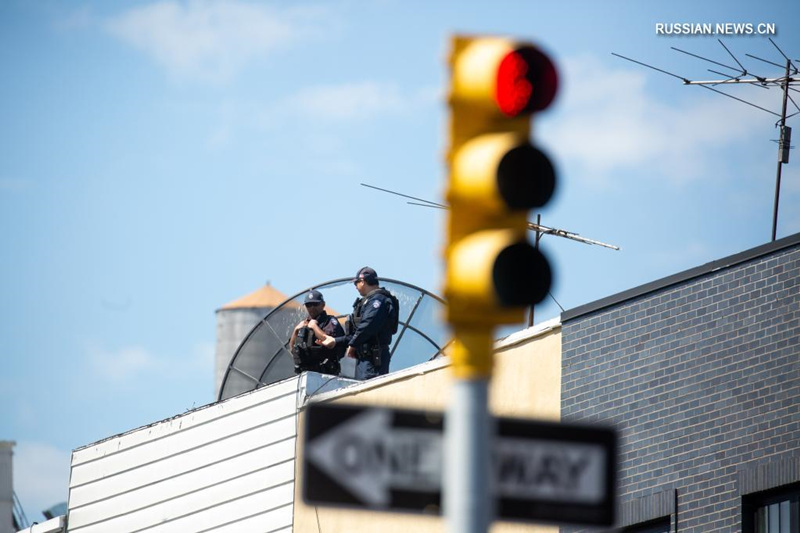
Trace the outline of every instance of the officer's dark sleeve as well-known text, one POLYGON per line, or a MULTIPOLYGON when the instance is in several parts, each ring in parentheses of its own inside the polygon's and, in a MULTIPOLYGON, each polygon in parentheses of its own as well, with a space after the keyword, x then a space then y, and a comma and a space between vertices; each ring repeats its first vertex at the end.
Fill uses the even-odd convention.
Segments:
POLYGON ((327 334, 337 340, 336 345, 331 349, 334 355, 337 359, 341 359, 343 357, 346 347, 346 343, 338 341, 345 338, 345 334, 344 330, 337 318, 331 317, 323 330, 327 334))
POLYGON ((335 348, 344 350, 348 344, 352 336, 347 335, 344 329, 338 319, 336 319, 330 332, 328 329, 323 328, 323 331, 328 335, 334 338, 335 343, 335 348))
POLYGON ((360 322, 348 344, 355 347, 363 344, 377 336, 386 320, 388 319, 390 305, 385 297, 381 296, 377 296, 369 301, 364 307, 360 322), (375 307, 376 302, 380 305, 375 307))

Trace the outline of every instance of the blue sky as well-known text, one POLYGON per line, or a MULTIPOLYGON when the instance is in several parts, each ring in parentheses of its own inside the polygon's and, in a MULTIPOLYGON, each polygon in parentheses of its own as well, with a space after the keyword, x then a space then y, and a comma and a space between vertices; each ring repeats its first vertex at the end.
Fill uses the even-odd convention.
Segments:
MULTIPOLYGON (((350 275, 367 263, 383 275, 440 292, 444 219, 441 211, 406 205, 404 200, 359 186, 363 182, 440 202, 444 186, 446 58, 449 36, 455 32, 504 34, 535 41, 545 48, 559 67, 564 85, 553 107, 534 121, 534 140, 549 151, 558 168, 559 192, 543 211, 542 223, 622 247, 619 252, 547 236, 541 243, 557 274, 552 293, 565 310, 764 243, 770 240, 776 165, 775 116, 611 56, 614 51, 690 78, 709 79, 708 64, 669 49, 673 46, 729 64, 731 60, 712 35, 656 35, 656 23, 772 23, 778 31, 773 40, 794 59, 800 58, 800 3, 792 1, 554 2, 379 2, 116 1, 34 2, 11 0, 0 3, 0 291, 3 370, 0 374, 0 439, 16 440, 15 487, 29 517, 66 498, 70 450, 213 401, 214 310, 268 281, 289 295, 316 283, 350 275)), ((778 237, 800 232, 800 174, 796 151, 784 169, 778 237)), ((766 36, 727 35, 722 40, 754 72, 775 77, 781 70, 745 57, 745 53, 782 62, 766 36)), ((778 112, 780 91, 737 86, 728 92, 778 112)), ((537 321, 559 315, 551 300, 537 308, 537 321)))

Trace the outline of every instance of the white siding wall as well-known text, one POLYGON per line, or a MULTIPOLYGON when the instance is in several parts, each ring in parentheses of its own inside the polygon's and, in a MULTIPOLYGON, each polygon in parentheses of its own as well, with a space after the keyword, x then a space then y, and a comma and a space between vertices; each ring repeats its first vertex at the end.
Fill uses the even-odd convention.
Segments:
POLYGON ((68 529, 70 533, 126 532, 254 532, 292 532, 292 524, 298 391, 299 380, 295 378, 73 451, 69 500, 68 529))

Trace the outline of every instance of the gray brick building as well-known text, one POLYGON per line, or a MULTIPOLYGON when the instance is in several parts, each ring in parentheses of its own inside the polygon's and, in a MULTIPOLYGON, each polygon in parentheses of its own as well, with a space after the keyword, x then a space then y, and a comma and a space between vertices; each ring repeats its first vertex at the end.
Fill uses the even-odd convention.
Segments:
POLYGON ((584 422, 595 421, 612 422, 620 430, 619 509, 618 521, 623 531, 651 532, 800 532, 799 504, 800 494, 800 233, 569 311, 562 315, 562 413, 564 421, 584 422))

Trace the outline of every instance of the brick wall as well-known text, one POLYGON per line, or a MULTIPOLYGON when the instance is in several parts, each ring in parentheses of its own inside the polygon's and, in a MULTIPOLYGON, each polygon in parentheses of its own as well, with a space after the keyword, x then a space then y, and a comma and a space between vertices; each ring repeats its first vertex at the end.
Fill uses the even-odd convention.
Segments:
POLYGON ((564 421, 612 421, 620 431, 619 525, 627 525, 672 514, 672 531, 676 531, 676 503, 678 532, 740 531, 742 495, 800 480, 800 235, 776 245, 761 247, 727 262, 719 262, 631 293, 562 317, 562 414, 564 421))

